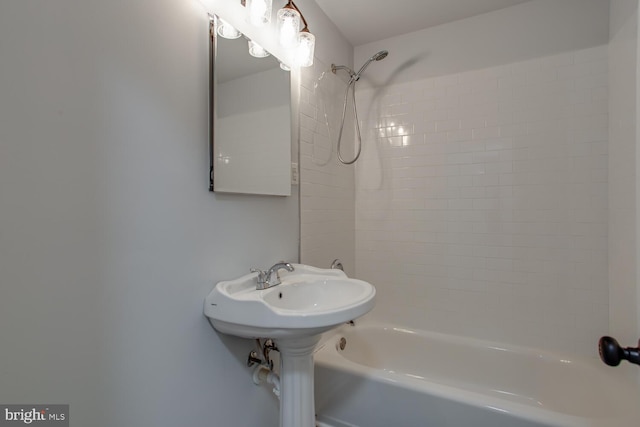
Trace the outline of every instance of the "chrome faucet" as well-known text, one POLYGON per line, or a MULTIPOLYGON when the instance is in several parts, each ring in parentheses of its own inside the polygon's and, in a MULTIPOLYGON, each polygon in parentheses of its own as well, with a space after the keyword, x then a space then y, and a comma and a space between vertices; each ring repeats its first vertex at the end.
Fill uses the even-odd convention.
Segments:
POLYGON ((294 271, 294 267, 290 263, 283 261, 277 263, 268 270, 264 271, 257 269, 251 269, 251 272, 258 272, 257 280, 257 284, 256 289, 259 290, 267 289, 271 287, 279 285, 281 283, 280 278, 278 271, 281 269, 284 269, 290 272, 294 271))

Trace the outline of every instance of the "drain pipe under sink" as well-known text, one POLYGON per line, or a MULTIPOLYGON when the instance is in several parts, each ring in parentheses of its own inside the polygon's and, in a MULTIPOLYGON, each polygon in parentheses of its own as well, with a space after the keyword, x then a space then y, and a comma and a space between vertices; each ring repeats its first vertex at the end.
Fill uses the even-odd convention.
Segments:
POLYGON ((259 365, 254 369, 253 376, 253 380, 254 384, 259 385, 265 382, 274 386, 272 392, 280 399, 280 380, 279 376, 268 367, 264 365, 259 365))

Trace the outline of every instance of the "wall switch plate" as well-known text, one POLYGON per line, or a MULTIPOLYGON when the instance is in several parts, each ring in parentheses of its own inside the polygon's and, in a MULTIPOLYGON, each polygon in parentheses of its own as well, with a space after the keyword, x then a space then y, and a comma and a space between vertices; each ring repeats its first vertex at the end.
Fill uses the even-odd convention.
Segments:
POLYGON ((291 166, 291 184, 294 185, 299 185, 299 168, 298 163, 292 161, 291 166))

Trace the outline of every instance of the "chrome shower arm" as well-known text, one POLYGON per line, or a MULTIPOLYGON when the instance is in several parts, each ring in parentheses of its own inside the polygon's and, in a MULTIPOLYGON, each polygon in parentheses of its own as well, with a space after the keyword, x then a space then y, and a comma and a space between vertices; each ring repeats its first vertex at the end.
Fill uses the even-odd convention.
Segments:
POLYGON ((346 66, 342 65, 336 66, 338 65, 332 64, 331 66, 331 70, 335 75, 338 70, 346 70, 351 78, 353 78, 356 74, 352 69, 346 66))

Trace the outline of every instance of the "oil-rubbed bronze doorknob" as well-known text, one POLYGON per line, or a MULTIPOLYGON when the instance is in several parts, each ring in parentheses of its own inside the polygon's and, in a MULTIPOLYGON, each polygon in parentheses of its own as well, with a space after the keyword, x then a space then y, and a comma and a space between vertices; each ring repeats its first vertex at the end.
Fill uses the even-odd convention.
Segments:
POLYGON ((640 349, 630 347, 622 348, 614 338, 606 336, 600 338, 599 343, 599 354, 603 362, 610 366, 618 366, 623 359, 635 364, 640 365, 640 349))

